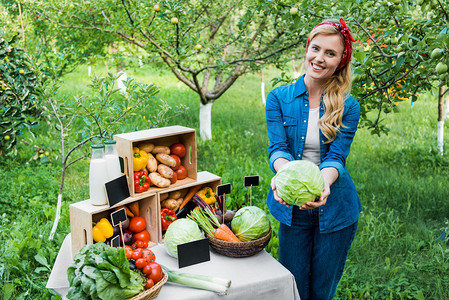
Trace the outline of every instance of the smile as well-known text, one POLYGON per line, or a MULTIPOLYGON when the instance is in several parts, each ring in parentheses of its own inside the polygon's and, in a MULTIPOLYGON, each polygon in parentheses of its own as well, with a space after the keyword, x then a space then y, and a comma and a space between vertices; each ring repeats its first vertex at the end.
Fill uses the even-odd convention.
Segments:
POLYGON ((311 63, 312 66, 314 70, 322 70, 326 68, 322 67, 321 67, 313 63, 311 63))

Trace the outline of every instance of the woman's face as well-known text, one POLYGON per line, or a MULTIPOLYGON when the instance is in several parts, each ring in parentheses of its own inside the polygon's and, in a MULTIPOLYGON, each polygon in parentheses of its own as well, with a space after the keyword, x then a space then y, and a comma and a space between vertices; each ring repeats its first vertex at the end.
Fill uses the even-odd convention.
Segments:
POLYGON ((306 74, 312 79, 320 81, 324 81, 328 79, 333 75, 340 63, 344 49, 344 43, 342 37, 338 34, 329 35, 319 34, 309 42, 309 47, 306 56, 305 65, 307 73, 306 74))

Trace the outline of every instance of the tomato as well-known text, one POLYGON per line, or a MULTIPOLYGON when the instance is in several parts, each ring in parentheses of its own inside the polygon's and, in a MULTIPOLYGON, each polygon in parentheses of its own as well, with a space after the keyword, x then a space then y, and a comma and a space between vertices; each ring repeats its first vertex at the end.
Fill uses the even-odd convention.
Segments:
POLYGON ((186 178, 187 176, 187 171, 185 167, 181 165, 177 171, 175 171, 177 174, 177 178, 178 180, 182 180, 186 178))
POLYGON ((173 172, 173 175, 171 179, 170 180, 170 184, 172 184, 176 183, 177 179, 177 173, 175 172, 173 172))
POLYGON ((142 254, 141 252, 141 257, 145 259, 148 262, 146 263, 154 262, 156 258, 155 259, 155 254, 149 249, 143 249, 142 254))
POLYGON ((155 284, 156 283, 159 282, 163 277, 162 269, 159 264, 155 262, 150 262, 152 263, 147 264, 152 267, 151 268, 152 270, 150 276, 149 274, 149 278, 153 280, 155 284))
POLYGON ((131 232, 137 233, 142 231, 145 230, 146 226, 146 222, 144 218, 140 216, 135 216, 131 218, 128 228, 131 232))
POLYGON ((148 242, 139 240, 136 240, 132 245, 132 246, 134 249, 139 248, 147 248, 148 246, 148 242))
POLYGON ((170 146, 170 153, 179 156, 180 158, 184 157, 186 153, 186 149, 184 145, 180 143, 175 143, 170 146))
POLYGON ((144 267, 148 265, 148 262, 143 258, 138 258, 136 261, 136 266, 137 268, 142 270, 144 267))
POLYGON ((136 259, 142 258, 142 255, 141 257, 143 249, 142 248, 138 248, 134 250, 132 254, 132 259, 136 261, 138 260, 136 259))
POLYGON ((175 167, 171 167, 174 171, 178 170, 181 164, 181 160, 179 156, 174 154, 170 154, 170 158, 171 156, 176 162, 176 163, 175 167))
MULTIPOLYGON (((148 242, 150 241, 151 237, 150 233, 146 230, 143 230, 139 232, 134 234, 133 237, 133 241, 141 241, 149 243, 148 242)), ((145 248, 147 247, 142 247, 145 248)))
POLYGON ((148 279, 146 282, 145 287, 147 289, 149 289, 153 287, 155 283, 154 282, 152 279, 148 279))
POLYGON ((126 245, 125 248, 125 253, 126 257, 128 260, 132 258, 133 250, 131 247, 132 246, 126 245))
POLYGON ((147 275, 147 277, 151 274, 152 270, 151 266, 148 264, 147 264, 142 268, 142 272, 146 275, 147 275))

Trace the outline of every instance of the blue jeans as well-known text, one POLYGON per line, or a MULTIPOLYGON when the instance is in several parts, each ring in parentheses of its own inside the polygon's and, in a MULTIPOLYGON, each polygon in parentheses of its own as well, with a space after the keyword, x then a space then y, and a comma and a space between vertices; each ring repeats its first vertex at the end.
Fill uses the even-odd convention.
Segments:
POLYGON ((319 208, 312 210, 300 210, 296 205, 293 210, 292 226, 290 226, 280 223, 279 234, 279 262, 287 268, 295 277, 301 300, 324 300, 333 298, 339 281, 343 272, 346 259, 357 229, 357 222, 345 228, 338 231, 324 234, 320 233, 318 220, 319 216, 318 211, 319 208))

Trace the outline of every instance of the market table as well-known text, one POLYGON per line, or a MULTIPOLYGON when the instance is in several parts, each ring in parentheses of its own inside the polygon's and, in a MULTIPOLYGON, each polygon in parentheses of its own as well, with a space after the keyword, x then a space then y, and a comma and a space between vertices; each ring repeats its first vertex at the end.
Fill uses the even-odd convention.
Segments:
MULTIPOLYGON (((263 299, 296 300, 300 299, 293 275, 268 253, 264 250, 253 256, 245 258, 232 258, 218 254, 211 250, 210 255, 210 261, 178 269, 177 260, 169 256, 166 252, 163 243, 151 248, 155 254, 157 262, 171 269, 178 270, 182 272, 220 277, 230 279, 232 283, 227 296, 220 296, 212 292, 183 286, 167 282, 163 287, 157 299, 159 300, 170 299, 210 300, 214 299, 239 300, 263 299)), ((71 254, 71 239, 69 234, 64 240, 46 286, 65 298, 68 288, 68 282, 66 276, 66 271, 69 265, 73 262, 71 254)))

